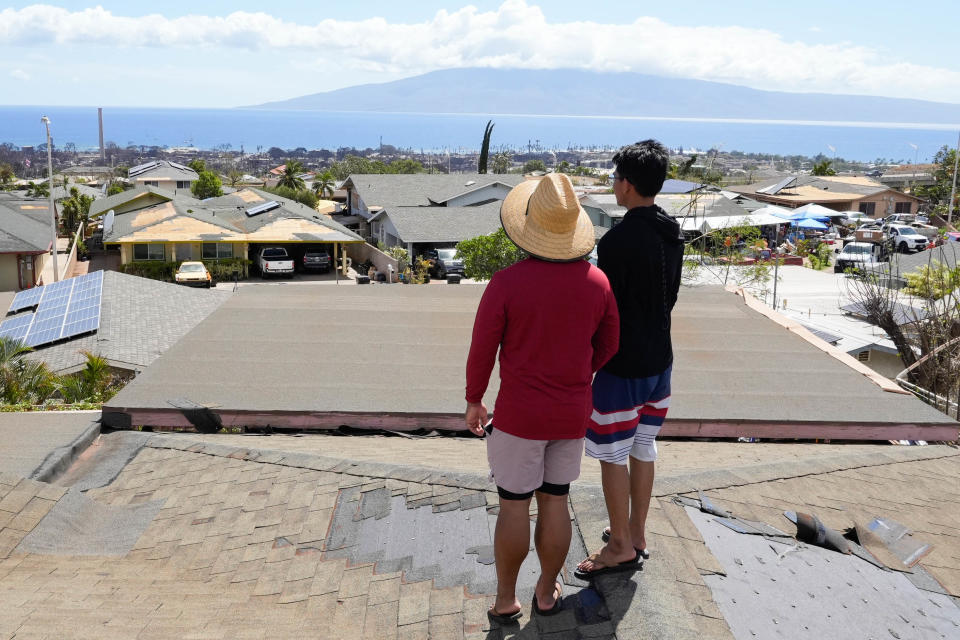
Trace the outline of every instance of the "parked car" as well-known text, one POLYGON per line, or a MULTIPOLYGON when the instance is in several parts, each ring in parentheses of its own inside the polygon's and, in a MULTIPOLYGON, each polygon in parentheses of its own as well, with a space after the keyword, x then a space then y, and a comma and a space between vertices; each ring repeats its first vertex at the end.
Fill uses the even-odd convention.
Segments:
POLYGON ((860 224, 873 222, 873 219, 866 213, 859 211, 848 211, 844 213, 845 217, 842 223, 847 226, 855 227, 860 224))
POLYGON ((916 216, 913 214, 892 214, 883 219, 884 224, 905 224, 909 225, 911 223, 916 222, 916 216))
POLYGON ((912 227, 905 224, 889 224, 884 226, 884 230, 887 234, 891 248, 896 251, 903 253, 925 250, 929 242, 928 238, 920 233, 912 227))
POLYGON ((303 257, 302 264, 303 271, 319 271, 323 273, 329 272, 331 267, 332 261, 330 255, 322 251, 317 252, 306 252, 303 257))
POLYGON ((861 269, 876 266, 878 262, 876 254, 878 248, 877 244, 858 242, 851 242, 844 246, 836 258, 834 269, 834 273, 842 273, 849 269, 861 269))
POLYGON ((295 270, 293 258, 292 260, 284 247, 264 247, 259 251, 257 262, 262 278, 265 278, 271 275, 293 275, 295 270))
POLYGON ((456 257, 457 252, 455 248, 444 248, 424 252, 423 257, 431 262, 431 276, 441 279, 445 278, 449 274, 454 274, 465 275, 463 260, 456 257))
POLYGON ((212 283, 212 276, 202 262, 196 261, 186 261, 181 264, 175 274, 175 282, 180 284, 210 288, 212 283))

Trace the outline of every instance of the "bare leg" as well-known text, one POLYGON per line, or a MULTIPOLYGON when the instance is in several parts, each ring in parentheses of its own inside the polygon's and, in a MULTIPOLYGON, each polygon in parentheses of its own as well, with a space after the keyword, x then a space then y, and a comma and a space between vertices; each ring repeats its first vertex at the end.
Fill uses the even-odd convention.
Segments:
POLYGON ((496 614, 509 614, 520 610, 521 606, 516 596, 515 591, 519 570, 529 550, 530 533, 529 518, 529 508, 531 499, 522 500, 500 500, 500 508, 495 529, 494 542, 495 563, 498 581, 497 595, 493 610, 496 614))
POLYGON ((639 549, 646 549, 645 532, 645 523, 650 505, 655 473, 655 461, 646 462, 638 460, 630 456, 630 494, 631 510, 629 526, 633 546, 639 549))
MULTIPOLYGON (((610 539, 600 552, 600 560, 603 566, 609 566, 633 559, 636 555, 631 539, 629 514, 630 508, 631 482, 626 466, 600 461, 602 486, 610 522, 611 534, 610 539)), ((587 559, 577 566, 584 571, 590 571, 600 567, 593 560, 587 559)))
POLYGON ((553 607, 559 594, 556 590, 557 578, 562 568, 569 549, 572 535, 572 528, 567 505, 567 496, 557 496, 537 491, 536 495, 538 511, 534 540, 541 567, 541 573, 535 589, 538 605, 542 611, 553 607))

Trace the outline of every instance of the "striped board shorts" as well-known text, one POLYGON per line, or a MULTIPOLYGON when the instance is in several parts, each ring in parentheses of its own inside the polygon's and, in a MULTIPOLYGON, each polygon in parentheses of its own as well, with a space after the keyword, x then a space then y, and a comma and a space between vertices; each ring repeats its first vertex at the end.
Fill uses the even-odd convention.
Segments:
POLYGON ((645 378, 623 378, 601 370, 595 376, 592 389, 593 411, 587 425, 585 451, 588 456, 608 463, 626 464, 629 455, 640 461, 653 462, 657 456, 656 437, 662 426, 670 404, 670 384, 672 367, 668 367, 663 373, 645 378))

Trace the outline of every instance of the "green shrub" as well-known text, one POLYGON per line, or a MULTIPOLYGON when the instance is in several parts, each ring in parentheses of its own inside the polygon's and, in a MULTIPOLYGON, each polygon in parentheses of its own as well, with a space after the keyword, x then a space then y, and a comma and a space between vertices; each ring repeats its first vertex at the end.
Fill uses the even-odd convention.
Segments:
POLYGON ((179 262, 149 261, 142 262, 131 262, 121 266, 121 272, 141 277, 170 282, 174 281, 174 275, 179 265, 179 262))

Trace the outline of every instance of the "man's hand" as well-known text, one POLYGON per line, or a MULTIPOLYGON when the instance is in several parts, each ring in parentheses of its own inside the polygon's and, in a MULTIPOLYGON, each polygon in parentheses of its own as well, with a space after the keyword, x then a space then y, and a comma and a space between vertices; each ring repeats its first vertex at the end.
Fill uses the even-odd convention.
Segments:
POLYGON ((468 403, 465 418, 466 427, 473 433, 478 436, 483 437, 485 433, 484 428, 488 419, 488 412, 486 407, 482 401, 478 403, 468 403))

